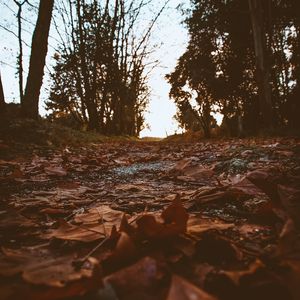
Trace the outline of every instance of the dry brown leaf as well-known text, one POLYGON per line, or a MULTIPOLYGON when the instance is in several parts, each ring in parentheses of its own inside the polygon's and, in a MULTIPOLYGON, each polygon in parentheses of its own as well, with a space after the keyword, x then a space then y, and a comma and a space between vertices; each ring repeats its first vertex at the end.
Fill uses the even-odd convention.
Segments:
POLYGON ((296 228, 294 220, 290 218, 288 218, 283 227, 280 233, 279 237, 277 253, 280 257, 289 257, 295 259, 299 259, 300 261, 300 243, 299 234, 296 228))
POLYGON ((16 179, 23 178, 24 176, 24 174, 22 170, 21 169, 20 165, 15 165, 15 168, 14 169, 8 177, 9 178, 16 179))
POLYGON ((52 215, 61 215, 66 214, 69 212, 64 209, 58 208, 43 208, 45 209, 41 209, 40 212, 45 214, 52 215))
POLYGON ((72 181, 62 181, 64 182, 59 182, 57 186, 59 188, 65 190, 63 189, 70 190, 75 190, 79 188, 80 187, 80 183, 75 181, 76 182, 72 181))
POLYGON ((8 277, 21 273, 24 268, 28 263, 31 257, 29 253, 19 250, 3 248, 1 248, 3 254, 0 257, 0 275, 3 276, 8 277))
POLYGON ((114 289, 117 293, 117 295, 123 297, 129 294, 147 290, 151 292, 157 283, 157 282, 161 280, 163 275, 162 271, 160 267, 155 259, 149 257, 145 257, 134 264, 128 267, 114 273, 104 278, 104 282, 109 283, 114 289))
POLYGON ((271 230, 271 227, 266 225, 261 225, 249 223, 250 224, 245 223, 247 224, 243 224, 239 226, 237 226, 237 228, 238 232, 243 236, 251 236, 251 234, 263 231, 267 231, 271 230))
POLYGON ((237 285, 239 285, 240 281, 240 280, 243 276, 250 275, 254 274, 257 270, 265 267, 265 265, 258 259, 251 263, 246 270, 236 271, 220 271, 220 274, 223 274, 229 278, 237 285))
POLYGON ((207 231, 202 234, 201 239, 197 242, 196 247, 196 251, 197 257, 201 262, 206 262, 212 265, 221 265, 224 263, 230 263, 241 261, 243 257, 243 253, 239 249, 232 241, 222 235, 218 232, 214 231, 207 231))
POLYGON ((142 217, 138 218, 136 222, 137 226, 138 233, 143 237, 150 238, 150 239, 157 238, 161 237, 161 232, 162 232, 164 228, 163 224, 157 222, 157 221, 153 215, 152 215, 146 214, 148 215, 143 215, 142 217))
POLYGON ((300 299, 300 291, 299 287, 300 277, 300 261, 299 259, 295 260, 288 259, 284 261, 283 261, 282 265, 290 270, 284 274, 284 280, 291 294, 295 300, 300 299))
POLYGON ((258 196, 267 197, 267 195, 260 189, 248 179, 245 177, 243 177, 240 181, 232 185, 228 190, 241 198, 245 197, 258 196))
POLYGON ((191 159, 184 159, 182 160, 181 160, 178 162, 176 164, 171 171, 171 172, 178 171, 182 171, 188 167, 188 165, 189 167, 192 161, 191 159))
POLYGON ((204 186, 198 189, 193 193, 192 193, 191 197, 194 198, 201 197, 206 195, 215 194, 215 192, 220 191, 220 188, 219 188, 208 186, 204 186))
POLYGON ((98 240, 102 238, 105 238, 109 231, 107 233, 106 230, 103 226, 103 224, 90 224, 78 226, 73 225, 65 221, 61 220, 59 228, 56 229, 49 233, 44 236, 43 237, 47 239, 51 238, 55 238, 65 240, 77 241, 86 242, 90 242, 98 240))
POLYGON ((140 237, 148 239, 157 239, 172 238, 179 235, 183 233, 187 230, 186 229, 182 227, 182 225, 174 223, 168 224, 159 223, 155 218, 154 216, 150 215, 144 215, 136 221, 137 225, 137 232, 140 237))
POLYGON ((25 228, 38 227, 38 226, 34 221, 19 214, 14 212, 6 212, 4 216, 3 214, 1 217, 0 224, 0 229, 3 230, 10 230, 13 228, 25 228))
POLYGON ((129 184, 120 184, 115 187, 116 190, 118 190, 126 192, 134 192, 132 193, 137 192, 145 191, 148 190, 144 187, 139 185, 129 184))
POLYGON ((192 215, 189 219, 187 227, 187 232, 190 234, 200 234, 209 230, 226 230, 234 227, 234 223, 225 223, 219 220, 204 219, 199 216, 192 215))
POLYGON ((82 223, 87 224, 96 223, 100 224, 104 223, 106 228, 107 228, 108 232, 110 231, 113 225, 119 225, 124 212, 115 210, 106 205, 102 205, 102 206, 93 207, 86 212, 81 214, 76 214, 75 218, 74 216, 74 221, 77 223, 82 223))
POLYGON ((122 217, 124 213, 123 212, 111 209, 109 206, 100 206, 89 209, 86 213, 78 214, 74 217, 74 221, 79 225, 74 225, 62 220, 60 222, 60 227, 46 235, 47 238, 54 238, 66 240, 80 241, 85 242, 91 242, 99 239, 104 238, 110 234, 113 227, 119 225, 122 217))
POLYGON ((185 279, 177 275, 173 275, 172 278, 171 284, 167 298, 167 300, 216 300, 218 299, 214 297, 198 287, 194 285, 185 279))
POLYGON ((142 217, 138 218, 136 222, 137 226, 137 230, 139 235, 145 238, 155 239, 159 239, 173 237, 186 232, 187 226, 188 214, 186 210, 182 205, 181 201, 178 198, 173 201, 174 202, 170 205, 162 212, 161 217, 163 219, 164 223, 159 222, 154 215, 150 214, 143 215, 142 217))
POLYGON ((126 233, 125 232, 121 232, 118 241, 114 250, 113 255, 116 259, 121 260, 123 259, 126 260, 133 258, 137 256, 137 249, 133 241, 130 236, 126 233))
POLYGON ((193 160, 191 159, 184 159, 180 161, 175 165, 175 167, 169 172, 177 174, 177 178, 186 181, 193 180, 191 181, 198 180, 206 180, 211 179, 211 177, 215 174, 212 168, 208 168, 198 164, 194 164, 193 160))
POLYGON ((40 284, 56 287, 61 287, 65 286, 67 282, 78 280, 82 278, 87 278, 92 277, 93 273, 94 267, 98 265, 98 261, 94 258, 91 257, 87 259, 80 269, 74 268, 73 263, 74 258, 71 256, 66 256, 68 257, 50 258, 42 259, 41 261, 30 264, 24 270, 22 275, 23 279, 30 283, 39 285, 40 284))
POLYGON ((283 185, 279 185, 277 186, 278 190, 279 198, 282 205, 291 218, 293 219, 296 225, 300 227, 300 189, 297 189, 293 187, 283 185))
POLYGON ((209 168, 201 166, 192 166, 188 168, 187 168, 183 171, 184 175, 185 176, 194 180, 207 180, 212 178, 215 174, 213 170, 209 168))
POLYGON ((52 176, 60 176, 62 177, 67 175, 67 171, 62 167, 58 166, 49 166, 44 168, 45 173, 52 176))
POLYGON ((205 204, 211 202, 222 200, 228 195, 228 192, 226 191, 217 191, 214 189, 213 189, 211 194, 207 194, 199 196, 197 195, 193 196, 191 200, 192 204, 194 203, 199 204, 205 204))
POLYGON ((135 231, 135 228, 130 224, 129 224, 126 214, 122 214, 124 215, 122 216, 120 224, 119 229, 120 232, 124 232, 128 234, 129 235, 134 235, 135 231))
POLYGON ((187 222, 189 216, 186 210, 183 206, 181 201, 179 197, 178 197, 162 212, 161 216, 165 223, 166 224, 176 224, 182 231, 182 233, 186 231, 187 222))
POLYGON ((294 153, 293 151, 283 150, 279 150, 275 151, 275 153, 281 156, 287 157, 291 157, 295 154, 294 153))
POLYGON ((281 174, 277 172, 274 172, 274 170, 264 169, 261 169, 250 172, 246 176, 247 179, 254 184, 266 194, 268 195, 271 200, 273 204, 278 204, 279 202, 276 186, 277 182, 280 180, 281 174))
POLYGON ((53 257, 46 249, 34 250, 25 248, 25 249, 16 250, 12 249, 2 249, 3 255, 0 260, 0 275, 5 276, 12 276, 21 272, 24 280, 31 283, 39 285, 39 284, 57 287, 63 287, 66 283, 83 278, 87 278, 92 276, 94 268, 98 265, 98 261, 93 258, 89 258, 80 269, 75 269, 73 265, 74 258, 73 256, 53 257))

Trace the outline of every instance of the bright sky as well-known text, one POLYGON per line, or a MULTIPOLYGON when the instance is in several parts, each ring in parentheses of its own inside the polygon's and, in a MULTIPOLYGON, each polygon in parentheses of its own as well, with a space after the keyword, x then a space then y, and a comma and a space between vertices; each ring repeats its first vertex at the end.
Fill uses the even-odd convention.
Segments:
MULTIPOLYGON (((177 60, 184 52, 186 48, 188 40, 187 30, 185 28, 183 24, 181 24, 183 17, 177 7, 181 4, 188 5, 189 1, 187 0, 171 0, 169 6, 159 20, 155 33, 157 40, 162 41, 163 44, 156 54, 158 59, 161 61, 161 66, 153 71, 149 83, 152 90, 150 103, 147 114, 145 114, 146 120, 150 127, 149 129, 144 129, 141 133, 141 137, 148 136, 164 137, 179 131, 177 122, 173 118, 176 112, 176 107, 173 101, 169 99, 169 93, 170 87, 165 79, 165 75, 173 71, 176 65, 177 60)), ((160 6, 162 1, 154 0, 160 6)))
MULTIPOLYGON (((150 126, 141 132, 141 137, 147 136, 164 137, 179 131, 177 123, 173 118, 175 114, 176 110, 175 104, 168 97, 170 87, 164 78, 166 74, 170 72, 174 69, 177 60, 185 50, 187 43, 187 32, 185 28, 181 23, 183 19, 181 12, 176 8, 181 4, 187 5, 190 0, 172 0, 161 16, 157 23, 152 36, 159 43, 164 42, 153 55, 153 59, 159 59, 161 63, 152 73, 150 77, 149 84, 151 91, 150 106, 145 114, 146 123, 150 126)), ((19 97, 18 84, 18 80, 16 76, 16 58, 18 54, 18 44, 15 36, 1 28, 1 25, 14 32, 17 33, 16 19, 13 15, 13 11, 9 8, 16 10, 16 6, 12 0, 5 1, 0 0, 0 67, 6 100, 8 102, 18 102, 19 97)), ((30 23, 24 21, 24 29, 23 36, 25 41, 31 42, 31 32, 35 21, 33 12, 25 11, 27 20, 31 14, 30 23)), ((47 93, 45 89, 48 83, 46 77, 44 80, 44 88, 41 97, 40 113, 45 115, 45 110, 43 107, 43 101, 47 98, 47 93)), ((27 75, 29 52, 29 47, 24 44, 24 67, 25 79, 27 75)), ((152 0, 152 4, 158 11, 164 1, 159 0, 152 0)), ((49 40, 50 45, 49 50, 49 55, 53 54, 53 48, 51 48, 51 44, 55 45, 55 39, 50 37, 49 40)))

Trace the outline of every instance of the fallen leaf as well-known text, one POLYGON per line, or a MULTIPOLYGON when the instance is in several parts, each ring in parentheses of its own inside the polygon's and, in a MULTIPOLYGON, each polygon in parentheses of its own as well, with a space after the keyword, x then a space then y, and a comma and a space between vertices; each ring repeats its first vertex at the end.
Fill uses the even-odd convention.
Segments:
POLYGON ((251 223, 247 224, 248 223, 237 226, 237 229, 242 236, 249 237, 251 236, 251 234, 264 231, 269 231, 273 228, 271 226, 263 225, 253 224, 251 223))
POLYGON ((114 258, 115 258, 121 261, 122 260, 128 260, 133 258, 137 256, 137 249, 133 241, 129 235, 124 232, 121 232, 118 241, 114 250, 113 253, 114 258))
POLYGON ((93 207, 86 212, 84 213, 80 213, 75 215, 74 220, 77 223, 82 223, 87 224, 96 223, 100 224, 104 223, 107 230, 110 231, 113 225, 119 225, 121 219, 124 214, 124 212, 115 210, 110 208, 109 206, 103 205, 101 206, 93 207))
POLYGON ((38 227, 38 226, 34 221, 19 214, 15 212, 9 211, 10 212, 5 212, 4 216, 1 216, 0 225, 0 227, 1 231, 6 232, 13 229, 18 228, 29 228, 38 227))
POLYGON ((56 287, 63 287, 67 282, 78 280, 82 278, 87 278, 92 276, 94 268, 100 263, 94 258, 89 258, 80 269, 75 269, 72 263, 75 257, 71 256, 54 257, 46 250, 41 249, 33 250, 29 249, 12 250, 14 249, 2 249, 3 255, 0 261, 0 274, 3 276, 12 276, 16 274, 21 273, 24 280, 33 284, 41 285, 46 285, 56 287))
POLYGON ((153 290, 156 286, 159 281, 163 278, 164 272, 155 259, 149 257, 145 257, 140 260, 134 264, 130 266, 120 270, 104 278, 104 283, 109 283, 113 288, 118 296, 121 297, 127 296, 130 300, 129 294, 135 294, 139 292, 153 292, 153 290))
POLYGON ((295 260, 291 259, 287 259, 282 262, 283 266, 288 268, 288 273, 287 271, 284 275, 284 280, 290 292, 293 297, 292 299, 300 299, 300 291, 299 287, 300 277, 300 261, 299 259, 295 260))
POLYGON ((176 224, 184 233, 186 230, 187 222, 189 217, 187 212, 185 208, 183 206, 181 201, 179 197, 177 197, 172 203, 172 204, 167 207, 162 213, 161 216, 165 223, 166 224, 176 224))
POLYGON ((176 164, 171 171, 171 172, 178 171, 182 171, 191 165, 192 161, 191 159, 183 159, 176 163, 176 164))
POLYGON ((233 284, 239 285, 240 281, 240 280, 243 276, 250 275, 254 273, 259 269, 263 268, 266 266, 258 259, 254 261, 254 262, 250 264, 246 270, 236 271, 220 271, 220 274, 223 274, 229 278, 235 283, 233 284))
POLYGON ((300 241, 296 227, 293 219, 289 218, 285 223, 281 231, 279 236, 277 256, 288 258, 287 257, 295 259, 300 259, 300 241))
POLYGON ((275 153, 281 156, 287 157, 291 157, 295 154, 294 153, 293 151, 283 150, 279 150, 275 151, 275 153))
POLYGON ((60 226, 56 229, 45 235, 43 237, 47 239, 54 238, 65 240, 77 241, 86 242, 90 242, 98 240, 102 238, 105 238, 108 233, 106 231, 102 224, 92 224, 77 226, 71 224, 65 221, 61 220, 60 221, 60 226))
POLYGON ((246 175, 247 179, 254 184, 265 193, 268 195, 274 205, 278 205, 279 201, 279 199, 276 187, 277 183, 280 179, 281 175, 278 174, 278 172, 274 172, 274 170, 264 169, 260 169, 251 172, 246 175))
POLYGON ((161 217, 163 219, 164 223, 159 222, 154 215, 146 214, 136 220, 137 228, 139 235, 146 238, 155 239, 170 238, 186 232, 187 222, 188 218, 188 214, 186 210, 183 206, 179 198, 177 198, 162 212, 161 217))
POLYGON ((120 184, 122 185, 118 185, 114 188, 117 190, 118 190, 126 192, 139 192, 144 191, 147 189, 144 187, 139 185, 127 184, 120 184))
POLYGON ((170 172, 176 174, 178 179, 185 180, 183 181, 193 180, 191 181, 206 180, 211 179, 211 177, 215 174, 212 168, 208 168, 201 165, 198 165, 194 163, 192 159, 185 159, 183 160, 178 162, 170 172))
POLYGON ((63 215, 68 213, 69 212, 63 209, 57 208, 43 208, 45 209, 41 209, 40 212, 45 214, 52 215, 63 215))
POLYGON ((161 238, 161 232, 163 232, 164 228, 163 224, 157 222, 156 218, 152 215, 146 214, 141 217, 137 219, 136 224, 137 222, 137 229, 139 234, 143 237, 150 238, 150 239, 157 238, 161 238))
POLYGON ((221 235, 217 232, 213 231, 208 231, 203 233, 200 240, 196 243, 196 256, 200 261, 209 263, 212 265, 222 265, 223 263, 232 264, 233 262, 237 262, 241 260, 243 256, 242 252, 234 245, 232 241, 221 235))
POLYGON ((167 298, 167 300, 216 300, 218 299, 209 294, 203 290, 189 282, 183 278, 177 275, 173 275, 172 278, 171 284, 167 298))
POLYGON ((22 272, 24 268, 28 263, 31 257, 30 254, 20 250, 10 249, 9 249, 2 247, 2 253, 3 253, 0 257, 0 274, 1 276, 10 277, 22 272))
POLYGON ((190 234, 200 234, 207 231, 212 230, 226 230, 230 228, 233 228, 235 225, 231 223, 225 223, 219 220, 214 220, 201 218, 200 216, 192 215, 189 219, 187 227, 187 232, 190 234))
POLYGON ((198 205, 204 204, 216 201, 224 200, 228 195, 228 192, 226 191, 220 191, 213 188, 210 193, 207 193, 199 195, 196 194, 191 196, 191 198, 189 202, 191 203, 191 205, 197 204, 198 205))
POLYGON ((280 201, 285 210, 288 214, 294 221, 296 225, 300 228, 300 189, 296 189, 296 188, 284 185, 279 184, 277 187, 280 201))
POLYGON ((119 229, 120 232, 124 232, 128 234, 129 235, 133 235, 135 234, 135 230, 137 230, 130 224, 129 224, 126 214, 123 214, 121 220, 120 224, 119 229))
POLYGON ((92 277, 94 268, 99 263, 96 259, 91 257, 86 260, 79 270, 75 268, 72 263, 73 261, 73 257, 68 256, 66 257, 43 259, 42 261, 34 263, 28 265, 23 272, 22 276, 24 280, 33 284, 40 284, 52 286, 57 287, 61 287, 65 286, 68 282, 73 281, 79 280, 79 279, 92 277))
POLYGON ((243 177, 241 180, 231 186, 228 190, 241 198, 249 197, 254 196, 260 196, 265 198, 267 197, 268 198, 266 194, 248 179, 249 178, 243 177))
POLYGON ((67 175, 67 171, 62 167, 58 166, 48 166, 50 167, 45 167, 44 170, 46 174, 53 176, 60 176, 62 177, 67 175))

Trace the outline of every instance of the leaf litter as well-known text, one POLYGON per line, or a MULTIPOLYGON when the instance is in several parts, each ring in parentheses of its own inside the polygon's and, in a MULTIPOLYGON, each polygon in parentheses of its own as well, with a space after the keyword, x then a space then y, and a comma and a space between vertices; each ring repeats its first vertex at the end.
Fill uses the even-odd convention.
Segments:
POLYGON ((57 149, 33 148, 31 158, 22 156, 0 160, 0 185, 1 191, 0 214, 0 299, 123 299, 221 299, 299 299, 300 259, 300 170, 299 139, 272 139, 227 140, 193 143, 131 142, 96 144, 89 147, 57 149))

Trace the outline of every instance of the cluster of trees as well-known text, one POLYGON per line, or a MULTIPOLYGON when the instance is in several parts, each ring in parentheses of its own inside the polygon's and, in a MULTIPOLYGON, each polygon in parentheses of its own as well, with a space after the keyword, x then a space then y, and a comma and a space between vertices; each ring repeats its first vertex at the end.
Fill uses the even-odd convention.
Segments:
POLYGON ((26 87, 24 92, 23 85, 23 55, 22 24, 23 19, 22 11, 23 5, 33 5, 29 0, 12 0, 17 4, 14 8, 18 23, 18 33, 14 35, 19 39, 19 54, 17 60, 19 83, 20 101, 22 109, 22 115, 27 118, 38 119, 38 101, 43 77, 48 44, 49 30, 51 20, 56 33, 52 33, 56 40, 53 70, 50 74, 50 81, 49 98, 46 103, 46 107, 50 113, 49 118, 77 128, 85 128, 107 134, 138 136, 144 125, 144 113, 148 103, 149 91, 147 84, 148 75, 158 62, 149 60, 149 55, 154 49, 154 45, 150 41, 152 30, 155 24, 168 2, 167 0, 155 15, 147 11, 151 6, 151 1, 141 0, 68 0, 56 1, 54 7, 54 0, 40 1, 39 14, 32 42, 30 64, 26 87))
MULTIPOLYGON (((166 77, 171 86, 170 97, 175 100, 178 109, 176 117, 182 128, 193 130, 202 130, 206 137, 210 136, 211 129, 216 126, 216 121, 212 116, 212 112, 220 112, 223 116, 223 126, 231 135, 256 134, 260 131, 289 130, 300 130, 300 11, 296 0, 250 0, 246 1, 232 0, 191 0, 191 8, 187 13, 186 25, 189 31, 189 43, 186 51, 179 59, 175 70, 166 77)), ((29 0, 14 0, 18 25, 19 55, 17 59, 21 108, 23 117, 38 119, 39 98, 48 46, 48 39, 51 20, 55 11, 53 22, 59 40, 54 57, 55 63, 51 78, 50 96, 46 104, 52 120, 61 120, 79 128, 86 128, 106 134, 138 136, 144 125, 143 114, 147 106, 149 93, 147 83, 148 75, 156 62, 148 61, 151 50, 150 36, 154 25, 169 0, 163 6, 153 19, 145 23, 142 13, 152 1, 142 0, 65 0, 55 2, 51 0, 39 0, 38 16, 32 39, 30 61, 26 86, 23 88, 23 73, 22 6, 31 5, 29 0)), ((0 76, 0 115, 5 112, 5 100, 0 76)))
POLYGON ((146 61, 150 52, 149 39, 153 26, 163 9, 146 25, 140 23, 140 16, 144 7, 148 5, 146 1, 129 0, 97 1, 69 0, 68 6, 58 10, 64 23, 65 32, 61 37, 61 43, 58 52, 55 56, 56 62, 51 78, 53 83, 51 87, 50 98, 46 105, 52 112, 50 117, 54 119, 68 118, 75 126, 82 127, 86 126, 90 129, 94 129, 105 134, 110 134, 138 136, 144 125, 144 119, 143 115, 148 101, 149 91, 147 85, 147 75, 151 67, 151 62, 146 61))
MULTIPOLYGON (((26 118, 38 119, 39 115, 39 97, 43 79, 45 62, 48 48, 48 39, 54 3, 54 0, 40 1, 38 9, 38 15, 34 31, 32 36, 31 51, 28 74, 25 88, 25 92, 23 89, 23 62, 22 19, 22 8, 24 4, 28 4, 27 0, 20 1, 14 0, 18 7, 17 15, 18 23, 18 36, 19 45, 18 66, 19 84, 21 111, 22 116, 26 118)), ((0 115, 3 121, 6 112, 6 108, 3 88, 1 78, 0 76, 0 115)))
POLYGON ((206 136, 210 136, 211 128, 216 125, 211 113, 218 111, 224 115, 223 125, 232 135, 255 134, 262 130, 267 131, 289 129, 300 129, 300 13, 297 0, 269 0, 265 1, 255 0, 242 1, 236 0, 192 0, 193 5, 185 22, 189 31, 189 43, 186 51, 179 59, 175 70, 167 76, 167 81, 171 84, 170 97, 174 99, 178 109, 176 117, 183 128, 194 130, 202 129, 206 136))

